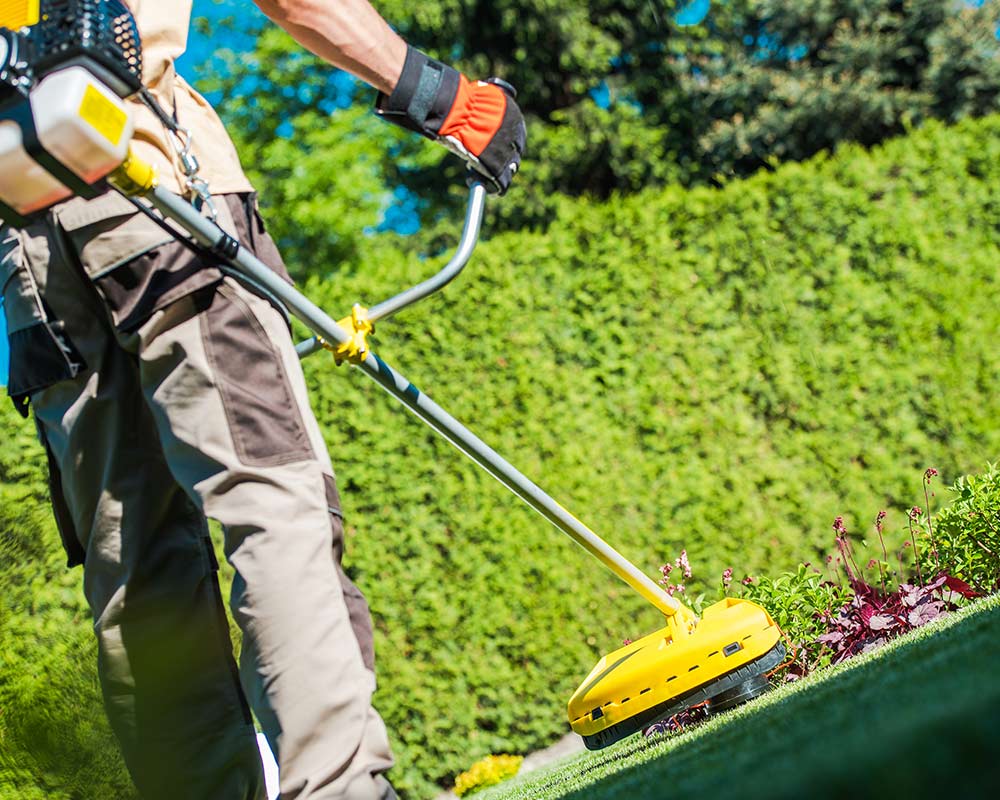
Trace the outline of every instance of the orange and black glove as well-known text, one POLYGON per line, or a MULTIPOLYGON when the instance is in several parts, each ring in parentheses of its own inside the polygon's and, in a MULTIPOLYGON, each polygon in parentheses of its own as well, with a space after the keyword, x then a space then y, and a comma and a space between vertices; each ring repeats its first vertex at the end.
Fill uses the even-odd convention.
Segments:
POLYGON ((440 142, 457 154, 488 181, 489 188, 501 194, 506 192, 519 166, 526 141, 526 128, 523 116, 515 100, 516 92, 510 85, 498 79, 472 82, 456 70, 430 58, 413 47, 409 47, 399 82, 391 95, 378 94, 375 112, 385 119, 440 142))

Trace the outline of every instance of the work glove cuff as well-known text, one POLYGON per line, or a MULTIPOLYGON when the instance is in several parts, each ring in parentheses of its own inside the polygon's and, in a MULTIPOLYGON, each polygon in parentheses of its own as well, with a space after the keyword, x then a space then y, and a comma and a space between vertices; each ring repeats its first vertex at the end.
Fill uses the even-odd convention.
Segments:
POLYGON ((450 112, 459 88, 461 77, 458 71, 429 57, 408 44, 406 59, 398 83, 390 96, 380 92, 376 101, 375 112, 386 120, 416 132, 435 141, 442 124, 450 112))

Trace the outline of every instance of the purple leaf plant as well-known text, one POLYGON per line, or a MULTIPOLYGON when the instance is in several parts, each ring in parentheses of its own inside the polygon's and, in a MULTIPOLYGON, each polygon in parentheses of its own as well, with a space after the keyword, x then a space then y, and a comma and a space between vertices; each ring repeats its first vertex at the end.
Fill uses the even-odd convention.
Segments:
MULTIPOLYGON (((886 511, 879 511, 874 525, 881 546, 882 560, 870 559, 865 567, 869 571, 878 570, 877 586, 869 582, 855 560, 847 527, 842 516, 838 516, 833 523, 837 553, 828 557, 827 562, 843 585, 839 570, 845 573, 851 597, 841 608, 818 611, 814 617, 825 630, 814 642, 804 643, 806 650, 813 651, 812 658, 803 653, 788 664, 783 680, 797 680, 812 671, 817 664, 842 662, 854 656, 876 649, 899 635, 923 626, 955 610, 954 595, 972 599, 983 596, 966 582, 943 571, 937 559, 937 550, 929 505, 934 493, 928 489, 931 481, 939 472, 929 467, 922 476, 927 512, 914 506, 907 515, 908 540, 904 544, 904 551, 913 551, 916 582, 900 582, 894 590, 890 588, 889 558, 883 534, 886 511), (926 581, 920 569, 917 530, 924 519, 931 556, 937 563, 937 576, 926 581), (816 645, 833 657, 816 659, 816 645)), ((710 710, 708 701, 650 725, 645 731, 646 735, 677 732, 708 717, 710 710)), ((681 550, 680 556, 661 567, 661 583, 669 595, 686 591, 684 581, 693 577, 686 550, 681 550), (670 577, 674 569, 681 573, 677 583, 672 583, 670 577)), ((722 574, 722 593, 728 594, 734 571, 729 566, 722 574)), ((755 586, 748 575, 740 581, 746 586, 755 586)), ((904 573, 902 557, 899 556, 899 575, 904 573)))

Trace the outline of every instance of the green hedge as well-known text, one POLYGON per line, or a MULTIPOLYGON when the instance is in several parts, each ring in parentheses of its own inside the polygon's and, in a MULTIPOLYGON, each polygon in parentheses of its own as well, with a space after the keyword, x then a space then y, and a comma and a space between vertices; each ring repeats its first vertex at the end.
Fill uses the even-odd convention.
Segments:
MULTIPOLYGON (((831 521, 841 513, 852 530, 865 530, 878 509, 915 506, 923 468, 934 465, 946 481, 979 469, 1000 452, 997 281, 1000 247, 1000 116, 948 127, 932 123, 871 153, 856 148, 715 189, 658 191, 597 203, 562 200, 559 219, 546 233, 503 234, 480 246, 466 274, 443 294, 378 326, 377 351, 649 573, 684 546, 705 588, 714 591, 721 569, 773 574, 822 555, 832 542, 831 521)), ((337 469, 347 513, 350 567, 375 609, 380 687, 376 699, 393 735, 398 761, 393 781, 411 797, 427 797, 488 752, 529 752, 565 732, 564 702, 601 653, 661 624, 656 614, 569 541, 400 409, 364 378, 316 356, 306 371, 337 469)), ((389 249, 363 267, 341 266, 307 292, 331 311, 346 312, 355 300, 375 302, 432 271, 437 262, 407 261, 389 249)), ((71 711, 92 726, 95 712, 81 702, 71 711)), ((0 627, 5 638, 20 624, 15 612, 0 627)), ((39 664, 51 657, 46 649, 28 644, 39 664)), ((31 597, 22 579, 12 596, 31 597)), ((87 627, 76 599, 77 628, 87 627)))

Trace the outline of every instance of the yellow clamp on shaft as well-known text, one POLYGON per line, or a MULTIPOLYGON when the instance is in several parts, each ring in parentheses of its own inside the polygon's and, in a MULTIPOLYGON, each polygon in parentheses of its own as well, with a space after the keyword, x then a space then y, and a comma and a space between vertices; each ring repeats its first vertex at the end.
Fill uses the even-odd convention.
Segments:
POLYGON ((698 618, 690 608, 682 603, 676 613, 666 618, 671 634, 672 640, 677 641, 685 638, 691 634, 697 626, 698 618))
POLYGON ((368 309, 355 303, 350 316, 338 321, 338 325, 351 333, 350 339, 343 344, 333 345, 327 342, 321 337, 317 336, 318 342, 333 354, 335 362, 339 365, 346 361, 353 364, 360 364, 367 358, 370 352, 367 342, 367 336, 374 333, 374 325, 368 317, 368 309))
POLYGON ((122 164, 109 175, 109 180, 119 189, 126 194, 132 196, 143 196, 151 192, 158 184, 158 172, 156 166, 137 157, 130 147, 126 157, 122 164))

